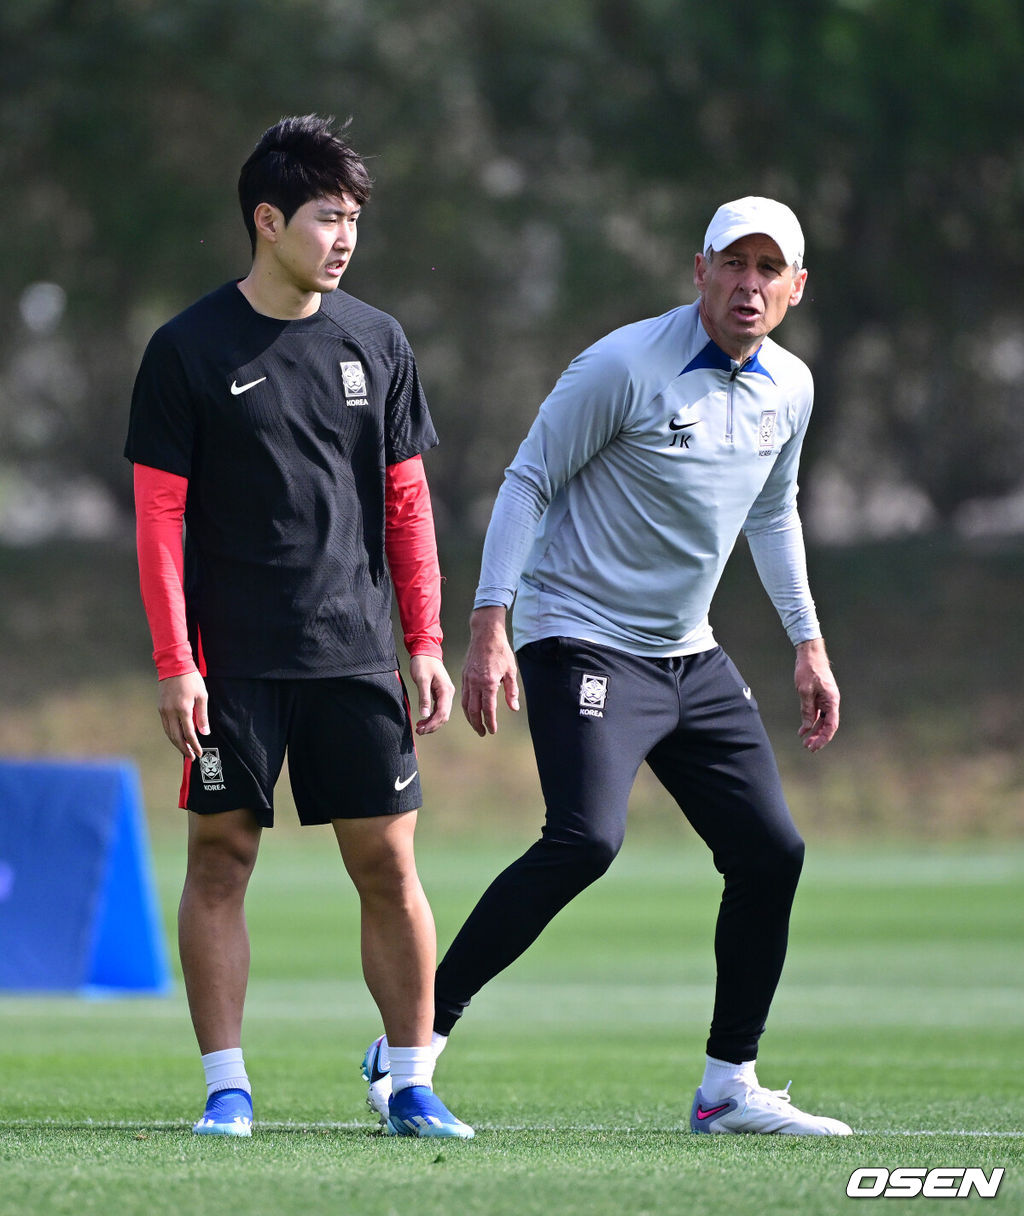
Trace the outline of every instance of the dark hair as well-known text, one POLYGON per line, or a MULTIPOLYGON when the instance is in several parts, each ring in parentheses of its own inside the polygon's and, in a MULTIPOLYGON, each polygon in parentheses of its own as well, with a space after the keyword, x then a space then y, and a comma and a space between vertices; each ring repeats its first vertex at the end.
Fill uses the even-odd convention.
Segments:
MULTIPOLYGON (((263 134, 241 170, 238 185, 239 201, 254 253, 256 246, 256 233, 253 212, 262 201, 282 211, 286 225, 298 209, 312 199, 349 193, 361 206, 369 200, 372 183, 362 159, 341 136, 333 131, 334 118, 314 115, 284 117, 263 134)), ((350 119, 340 129, 347 130, 350 119)))

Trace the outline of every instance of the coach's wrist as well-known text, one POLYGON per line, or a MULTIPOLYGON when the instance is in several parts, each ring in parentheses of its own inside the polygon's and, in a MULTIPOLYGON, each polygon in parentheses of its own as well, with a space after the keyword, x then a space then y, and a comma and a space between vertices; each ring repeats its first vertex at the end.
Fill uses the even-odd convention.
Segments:
POLYGON ((470 617, 470 627, 472 631, 493 629, 497 627, 504 629, 506 620, 507 610, 505 606, 501 604, 481 605, 473 610, 470 617))

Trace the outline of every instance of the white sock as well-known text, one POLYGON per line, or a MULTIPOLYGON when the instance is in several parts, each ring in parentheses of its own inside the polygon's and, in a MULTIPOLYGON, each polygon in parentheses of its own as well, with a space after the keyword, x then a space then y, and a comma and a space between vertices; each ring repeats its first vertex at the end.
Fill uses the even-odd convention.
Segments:
POLYGON ((240 1089, 251 1094, 251 1087, 245 1067, 241 1048, 211 1052, 201 1056, 207 1087, 207 1096, 224 1089, 240 1089))
MULTIPOLYGON (((433 1031, 430 1046, 436 1060, 447 1045, 448 1037, 433 1031)), ((382 1041, 378 1058, 381 1069, 385 1071, 390 1070, 390 1051, 386 1034, 382 1041)))
POLYGON ((732 1095, 742 1085, 758 1087, 754 1060, 737 1063, 722 1060, 707 1056, 704 1075, 700 1088, 706 1102, 714 1102, 732 1095))
POLYGON ((434 1050, 430 1045, 414 1047, 389 1047, 392 1093, 412 1086, 425 1086, 431 1089, 435 1060, 434 1050))

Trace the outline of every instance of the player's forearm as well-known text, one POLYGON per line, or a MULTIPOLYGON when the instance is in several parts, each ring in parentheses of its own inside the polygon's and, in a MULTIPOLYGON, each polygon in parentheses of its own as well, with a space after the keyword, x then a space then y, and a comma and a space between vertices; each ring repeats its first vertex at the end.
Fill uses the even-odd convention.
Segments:
POLYGON ((188 636, 183 580, 183 554, 182 527, 188 484, 187 479, 136 463, 134 470, 137 551, 141 594, 153 642, 153 657, 160 680, 197 671, 188 636))
POLYGON ((385 493, 386 528, 385 547, 406 647, 409 654, 442 658, 443 635, 440 623, 441 581, 433 516, 428 487, 421 460, 418 456, 388 467, 386 472, 385 493))

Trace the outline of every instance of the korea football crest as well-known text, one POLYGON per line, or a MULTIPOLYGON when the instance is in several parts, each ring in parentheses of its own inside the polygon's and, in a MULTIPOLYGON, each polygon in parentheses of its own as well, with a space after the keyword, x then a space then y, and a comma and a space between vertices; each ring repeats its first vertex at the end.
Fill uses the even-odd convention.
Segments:
POLYGON ((225 789, 223 769, 219 748, 204 748, 203 752, 199 759, 200 774, 204 788, 212 791, 225 789))
POLYGON ((579 712, 580 716, 603 718, 608 694, 609 677, 591 673, 582 673, 579 691, 579 712))
POLYGON ((342 361, 339 365, 341 369, 345 402, 347 407, 363 406, 367 405, 367 391, 365 369, 360 361, 342 361))
POLYGON ((760 415, 759 432, 759 456, 768 456, 773 455, 777 414, 776 410, 763 410, 760 415))

